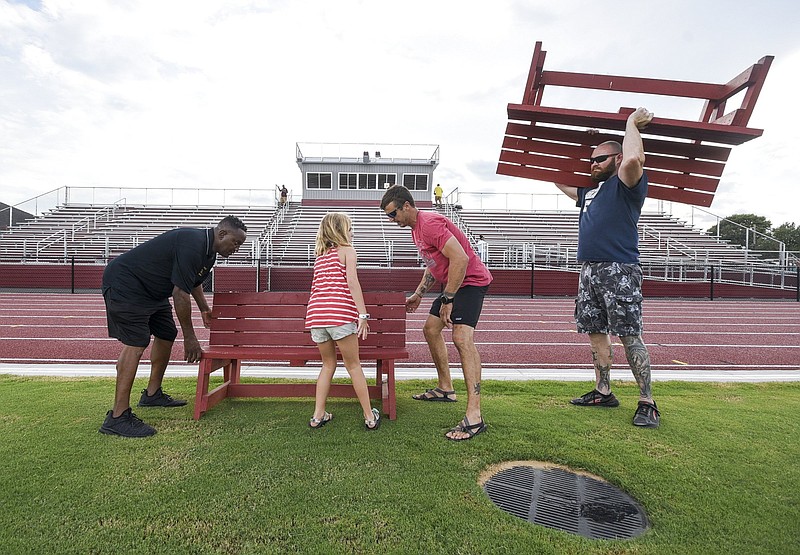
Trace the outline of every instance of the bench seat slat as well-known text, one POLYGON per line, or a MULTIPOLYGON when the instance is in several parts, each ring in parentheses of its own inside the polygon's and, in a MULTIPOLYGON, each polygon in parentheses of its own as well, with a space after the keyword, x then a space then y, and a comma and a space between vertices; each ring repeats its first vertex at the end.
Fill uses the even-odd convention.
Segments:
MULTIPOLYGON (((497 169, 498 174, 525 178, 556 183, 577 187, 587 187, 587 176, 579 175, 573 173, 504 163, 499 163, 497 169)), ((648 188, 648 196, 652 198, 677 201, 699 206, 710 207, 714 198, 712 194, 699 191, 675 187, 667 187, 660 184, 651 182, 648 188)))
MULTIPOLYGON (((505 134, 509 138, 543 139, 560 143, 572 143, 572 146, 583 145, 584 151, 576 151, 580 158, 588 158, 589 154, 593 148, 603 142, 610 141, 622 141, 622 134, 616 134, 600 132, 590 134, 585 130, 552 127, 530 123, 508 122, 505 134)), ((643 137, 646 155, 654 153, 721 162, 726 162, 732 149, 731 147, 691 142, 681 142, 648 137, 643 137)))
MULTIPOLYGON (((218 359, 234 357, 243 361, 271 361, 276 362, 294 360, 321 360, 319 350, 315 347, 309 347, 303 348, 287 346, 271 347, 248 347, 217 346, 203 350, 202 359, 214 358, 218 359)), ((402 347, 384 347, 369 347, 360 349, 360 358, 367 360, 381 360, 405 358, 409 357, 408 351, 402 347)))
MULTIPOLYGON (((301 304, 295 304, 283 306, 278 306, 273 304, 265 305, 252 304, 236 305, 229 304, 225 305, 215 305, 212 310, 212 317, 222 319, 251 318, 287 319, 292 320, 305 318, 307 307, 307 299, 301 304)), ((367 307, 372 319, 393 319, 405 317, 405 306, 372 305, 367 307)))
MULTIPOLYGON (((293 347, 318 349, 313 342, 309 333, 299 333, 285 332, 280 334, 258 333, 248 333, 236 332, 228 333, 212 332, 213 345, 207 349, 212 350, 217 347, 223 346, 241 348, 259 347, 265 345, 285 347, 293 347)), ((397 333, 392 334, 388 333, 377 334, 373 333, 364 340, 359 340, 359 346, 360 350, 373 346, 405 346, 405 334, 397 333)))
MULTIPOLYGON (((258 331, 269 332, 285 332, 289 331, 306 333, 307 342, 310 342, 310 332, 305 330, 303 322, 296 320, 284 319, 258 318, 238 319, 220 319, 215 322, 214 330, 218 332, 234 331, 245 332, 254 332, 258 331)), ((373 330, 379 329, 385 332, 405 333, 405 326, 403 320, 386 320, 377 325, 374 318, 369 321, 371 332, 378 333, 373 330)))
MULTIPOLYGON (((654 118, 645 131, 650 134, 693 140, 699 140, 732 145, 738 145, 761 136, 764 130, 718 123, 696 122, 662 118, 654 118)), ((507 110, 509 119, 584 127, 598 127, 623 131, 629 114, 567 109, 509 104, 507 110)))

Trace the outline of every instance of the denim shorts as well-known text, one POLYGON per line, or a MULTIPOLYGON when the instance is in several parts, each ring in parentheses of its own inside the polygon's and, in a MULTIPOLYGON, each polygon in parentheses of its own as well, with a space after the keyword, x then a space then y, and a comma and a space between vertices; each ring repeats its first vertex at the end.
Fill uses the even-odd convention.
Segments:
POLYGON ((581 269, 578 294, 575 307, 575 317, 578 332, 592 334, 611 334, 618 337, 637 336, 642 333, 642 273, 639 265, 610 262, 584 262, 581 269))
POLYGON ((320 344, 332 340, 337 341, 356 333, 358 328, 355 322, 336 326, 311 328, 311 337, 314 342, 320 344))

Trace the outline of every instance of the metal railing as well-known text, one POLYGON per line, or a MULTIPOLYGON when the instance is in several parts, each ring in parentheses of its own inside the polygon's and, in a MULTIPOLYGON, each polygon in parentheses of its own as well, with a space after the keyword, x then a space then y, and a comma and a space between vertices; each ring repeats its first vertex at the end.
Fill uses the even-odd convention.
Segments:
MULTIPOLYGON (((686 264, 666 264, 646 261, 642 266, 644 276, 650 285, 657 281, 674 283, 676 287, 666 286, 654 286, 655 295, 663 297, 700 296, 711 300, 727 298, 767 298, 800 302, 800 266, 782 268, 778 273, 774 267, 765 269, 752 266, 745 268, 726 265, 686 264), (732 287, 745 285, 750 287, 732 287)), ((1 260, 3 271, 0 289, 26 291, 46 290, 80 292, 99 292, 104 264, 94 259, 71 257, 64 259, 55 257, 46 261, 9 264, 8 260, 1 260)), ((219 263, 212 272, 212 276, 221 276, 226 284, 232 278, 238 291, 289 290, 298 288, 298 275, 303 288, 310 286, 311 272, 310 264, 284 265, 265 265, 259 260, 248 260, 237 264, 219 263)), ((578 272, 579 267, 574 258, 563 263, 544 264, 539 262, 526 268, 521 267, 511 272, 495 272, 496 294, 515 295, 574 295, 574 282, 555 272, 556 280, 545 277, 549 270, 578 272), (534 282, 540 282, 540 278, 545 278, 541 290, 534 282)), ((375 290, 387 286, 386 266, 359 268, 359 276, 362 282, 375 290)), ((420 272, 420 267, 398 265, 389 268, 390 275, 405 281, 410 275, 408 271, 420 272)), ((390 283, 396 278, 388 277, 390 283)))
POLYGON ((284 204, 279 204, 268 225, 258 238, 253 242, 251 255, 254 260, 262 260, 269 264, 272 260, 273 256, 272 247, 275 237, 289 209, 290 203, 288 202, 284 204))
MULTIPOLYGON (((644 277, 665 281, 689 282, 694 281, 707 281, 713 277, 719 283, 783 289, 796 287, 797 263, 777 264, 771 261, 759 260, 730 261, 720 260, 695 260, 691 257, 672 258, 671 257, 642 257, 641 262, 644 277)), ((540 245, 533 243, 517 243, 505 247, 498 262, 490 266, 511 269, 524 269, 534 267, 538 269, 556 269, 578 272, 581 264, 575 259, 576 251, 574 245, 540 245)), ((800 260, 800 252, 791 252, 786 254, 795 261, 800 260)))

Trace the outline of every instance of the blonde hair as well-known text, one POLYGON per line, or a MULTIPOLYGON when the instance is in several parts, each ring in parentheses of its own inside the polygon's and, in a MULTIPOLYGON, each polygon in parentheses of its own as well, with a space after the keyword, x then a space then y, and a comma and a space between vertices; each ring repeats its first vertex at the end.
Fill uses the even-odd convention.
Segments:
POLYGON ((325 215, 320 223, 316 238, 315 249, 315 254, 317 257, 322 255, 330 248, 342 246, 351 246, 350 239, 350 232, 352 228, 352 222, 350 218, 347 214, 339 212, 330 212, 325 215))

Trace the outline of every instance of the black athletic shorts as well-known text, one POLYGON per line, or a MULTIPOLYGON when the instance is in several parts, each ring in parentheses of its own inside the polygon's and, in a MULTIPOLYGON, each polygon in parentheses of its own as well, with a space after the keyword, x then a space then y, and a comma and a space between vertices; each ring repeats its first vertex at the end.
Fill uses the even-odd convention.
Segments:
MULTIPOLYGON (((454 298, 453 306, 451 317, 453 324, 461 324, 476 328, 481 313, 484 298, 490 286, 486 286, 464 286, 458 290, 454 298)), ((437 296, 432 305, 429 313, 434 316, 440 317, 441 296, 437 296)))
POLYGON ((137 347, 148 347, 151 335, 157 338, 172 342, 177 336, 177 329, 172 314, 172 308, 168 301, 157 306, 147 302, 143 304, 114 300, 110 289, 103 292, 106 308, 108 332, 109 336, 118 339, 125 345, 137 347))

